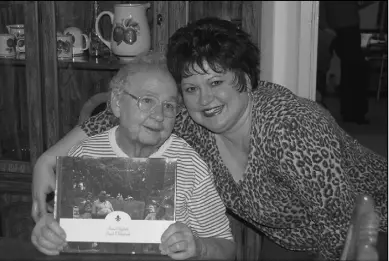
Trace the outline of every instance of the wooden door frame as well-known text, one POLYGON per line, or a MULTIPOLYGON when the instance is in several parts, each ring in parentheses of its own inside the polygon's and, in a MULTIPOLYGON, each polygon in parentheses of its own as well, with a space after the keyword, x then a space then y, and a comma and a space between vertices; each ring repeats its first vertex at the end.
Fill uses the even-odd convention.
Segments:
POLYGON ((26 70, 27 103, 28 107, 29 133, 30 155, 30 160, 31 166, 34 166, 37 159, 43 152, 43 130, 42 107, 42 101, 41 97, 42 93, 42 74, 40 60, 40 47, 39 24, 38 1, 26 1, 24 6, 25 24, 25 29, 26 35, 25 40, 26 52, 25 56, 26 70))
POLYGON ((189 1, 154 1, 153 28, 156 28, 153 31, 153 49, 161 52, 165 52, 166 50, 169 38, 176 30, 183 26, 187 24, 188 20, 189 5, 189 1))
POLYGON ((56 22, 55 1, 39 1, 39 7, 41 19, 40 38, 41 36, 41 47, 45 54, 41 56, 43 77, 42 76, 43 82, 43 112, 45 137, 44 141, 45 145, 45 150, 51 147, 60 139, 59 134, 60 119, 59 110, 58 66, 56 44, 56 22))
POLYGON ((297 89, 297 95, 313 100, 316 100, 316 90, 317 68, 318 32, 319 16, 319 1, 300 1, 300 27, 299 50, 299 69, 297 89))

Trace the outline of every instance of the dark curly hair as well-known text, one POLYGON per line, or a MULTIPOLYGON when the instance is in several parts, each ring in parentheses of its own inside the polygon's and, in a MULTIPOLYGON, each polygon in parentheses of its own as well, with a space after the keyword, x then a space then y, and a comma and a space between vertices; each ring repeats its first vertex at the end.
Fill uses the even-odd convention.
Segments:
POLYGON ((240 92, 247 91, 247 85, 245 75, 246 73, 251 81, 252 91, 258 87, 259 75, 259 49, 251 40, 249 34, 240 29, 230 21, 212 17, 208 17, 188 24, 188 25, 179 29, 170 37, 167 50, 167 63, 168 69, 178 84, 180 84, 182 79, 191 76, 194 72, 203 74, 207 73, 202 63, 207 62, 212 70, 219 73, 223 73, 227 71, 231 71, 235 73, 235 77, 236 89, 240 92), (195 70, 195 65, 198 65, 201 70, 200 72, 195 70))

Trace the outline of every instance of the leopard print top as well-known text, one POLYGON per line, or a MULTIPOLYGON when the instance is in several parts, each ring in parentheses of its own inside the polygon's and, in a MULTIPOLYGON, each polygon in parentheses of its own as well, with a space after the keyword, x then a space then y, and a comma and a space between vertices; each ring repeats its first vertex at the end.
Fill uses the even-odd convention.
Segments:
MULTIPOLYGON (((261 81, 259 88, 253 95, 252 121, 249 158, 244 177, 241 181, 235 182, 220 156, 214 134, 194 122, 185 109, 177 118, 175 133, 185 139, 201 156, 207 163, 213 175, 217 190, 225 204, 231 211, 252 224, 280 245, 291 250, 309 251, 320 255, 327 260, 336 260, 340 258, 354 203, 355 196, 360 193, 370 194, 375 200, 376 209, 381 219, 380 230, 387 233, 387 160, 364 147, 340 128, 333 117, 328 112, 315 102, 295 96, 291 91, 279 85, 261 81)), ((84 122, 81 127, 89 136, 94 135, 115 126, 118 122, 108 110, 84 122)))

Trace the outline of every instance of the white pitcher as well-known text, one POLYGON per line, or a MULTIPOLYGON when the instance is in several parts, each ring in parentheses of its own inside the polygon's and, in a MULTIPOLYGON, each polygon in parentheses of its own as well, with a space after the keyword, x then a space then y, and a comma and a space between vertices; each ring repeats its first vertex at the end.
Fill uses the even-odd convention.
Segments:
POLYGON ((126 60, 138 55, 149 51, 150 47, 150 31, 146 14, 146 10, 151 7, 149 2, 144 4, 118 4, 114 5, 114 13, 108 11, 104 11, 99 14, 96 20, 95 27, 97 35, 108 48, 122 60, 126 60), (99 24, 100 18, 105 15, 109 15, 113 26, 111 36, 109 41, 103 38, 99 29, 99 24))

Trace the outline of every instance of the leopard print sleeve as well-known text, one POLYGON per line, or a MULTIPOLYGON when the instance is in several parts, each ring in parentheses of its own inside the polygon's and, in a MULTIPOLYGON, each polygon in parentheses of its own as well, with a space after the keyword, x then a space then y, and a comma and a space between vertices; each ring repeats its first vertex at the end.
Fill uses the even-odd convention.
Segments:
POLYGON ((189 115, 188 111, 187 111, 184 107, 178 115, 177 114, 175 125, 173 131, 173 133, 182 138, 186 141, 192 146, 192 141, 194 138, 194 134, 198 133, 199 125, 195 123, 189 115))
MULTIPOLYGON (((308 118, 301 115, 297 117, 288 117, 284 120, 279 145, 284 149, 283 153, 283 157, 280 157, 279 164, 282 175, 288 179, 288 183, 292 185, 293 192, 304 204, 307 209, 314 224, 313 228, 316 240, 316 246, 320 255, 326 260, 338 260, 341 254, 349 223, 354 204, 354 194, 352 186, 346 177, 346 172, 343 168, 342 163, 341 143, 336 134, 331 128, 322 128, 320 134, 324 139, 315 136, 315 128, 309 129, 307 122, 308 118)), ((319 120, 316 124, 321 125, 319 120)), ((324 125, 315 127, 324 127, 324 125)))
POLYGON ((113 113, 109 102, 107 102, 107 106, 105 110, 96 115, 91 117, 83 122, 80 126, 83 131, 88 135, 86 136, 93 136, 97 134, 101 133, 119 124, 119 120, 113 113))

